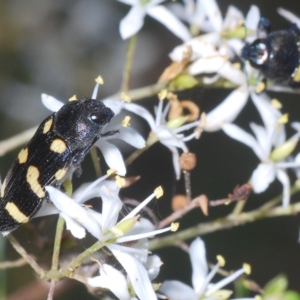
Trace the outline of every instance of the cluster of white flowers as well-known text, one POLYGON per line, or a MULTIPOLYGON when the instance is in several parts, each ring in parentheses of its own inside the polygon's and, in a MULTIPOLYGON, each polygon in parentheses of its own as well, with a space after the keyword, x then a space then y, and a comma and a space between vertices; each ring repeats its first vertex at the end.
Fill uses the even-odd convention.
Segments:
MULTIPOLYGON (((162 0, 118 0, 131 6, 130 11, 120 22, 120 33, 123 39, 129 38, 137 33, 143 26, 145 16, 148 15, 161 23, 184 42, 169 54, 173 63, 181 63, 188 57, 188 62, 185 66, 185 73, 191 76, 202 75, 204 84, 211 84, 222 78, 232 83, 235 88, 216 108, 209 112, 200 114, 197 119, 188 122, 187 118, 180 116, 176 119, 168 120, 171 101, 159 98, 154 116, 142 106, 120 100, 103 99, 104 103, 113 110, 115 116, 103 131, 119 131, 117 135, 99 139, 95 145, 100 149, 111 172, 91 183, 82 185, 70 197, 50 185, 46 187, 52 202, 45 203, 35 217, 58 214, 65 220, 67 228, 77 240, 84 238, 87 232, 109 249, 126 273, 107 263, 100 263, 98 276, 87 278, 87 284, 95 288, 109 289, 118 299, 157 299, 157 295, 173 300, 228 299, 233 292, 221 288, 250 270, 248 265, 226 277, 216 284, 210 282, 224 262, 220 256, 217 264, 208 272, 204 242, 198 237, 190 245, 189 252, 193 271, 192 278, 192 287, 175 280, 163 282, 161 286, 152 284, 159 272, 162 262, 158 256, 149 254, 148 239, 164 232, 173 230, 176 225, 157 230, 149 220, 140 217, 139 211, 153 199, 162 196, 161 187, 125 216, 121 216, 122 202, 119 197, 121 176, 126 176, 126 167, 120 150, 108 140, 121 139, 139 150, 155 142, 160 142, 169 149, 172 156, 176 178, 180 179, 181 171, 179 161, 180 152, 189 152, 187 142, 195 138, 199 138, 200 133, 222 130, 225 134, 251 148, 259 160, 258 166, 254 168, 250 180, 254 193, 260 193, 266 190, 273 181, 278 179, 283 187, 283 206, 288 206, 290 201, 290 179, 287 173, 288 168, 298 169, 300 165, 300 154, 291 156, 297 145, 300 137, 300 123, 295 122, 291 124, 296 133, 288 138, 285 131, 287 116, 281 113, 279 101, 270 99, 266 92, 259 95, 255 92, 255 87, 248 85, 246 74, 235 61, 246 41, 254 41, 260 16, 259 8, 251 6, 246 17, 235 7, 230 6, 224 19, 215 0, 184 0, 180 3, 170 3, 165 7, 162 0), (234 123, 250 98, 253 103, 263 124, 250 123, 253 135, 234 123), (151 131, 147 140, 123 122, 119 117, 122 110, 138 115, 149 124, 151 131), (83 203, 93 198, 101 198, 102 204, 101 213, 83 203), (194 37, 186 24, 203 34, 194 37), (117 174, 115 181, 108 179, 113 173, 117 174)), ((51 96, 42 93, 42 103, 53 112, 58 111, 64 104, 51 96)), ((299 19, 281 8, 280 13, 285 17, 300 25, 299 19)), ((91 97, 96 100, 99 86, 98 81, 91 97)))

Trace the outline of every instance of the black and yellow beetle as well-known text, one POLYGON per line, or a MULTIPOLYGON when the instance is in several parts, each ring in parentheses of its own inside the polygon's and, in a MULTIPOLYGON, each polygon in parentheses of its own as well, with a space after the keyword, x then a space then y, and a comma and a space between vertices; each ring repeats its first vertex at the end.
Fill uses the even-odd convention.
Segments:
POLYGON ((1 187, 0 208, 0 231, 9 231, 15 229, 20 225, 29 221, 41 207, 44 200, 49 200, 49 196, 44 187, 48 185, 59 187, 66 178, 70 177, 75 170, 80 167, 80 164, 90 149, 99 138, 109 136, 115 134, 115 131, 102 133, 103 127, 108 123, 114 115, 111 109, 107 107, 100 101, 87 98, 82 98, 79 100, 73 101, 64 105, 58 112, 54 113, 43 121, 38 128, 35 134, 29 142, 20 152, 17 158, 12 165, 1 187))

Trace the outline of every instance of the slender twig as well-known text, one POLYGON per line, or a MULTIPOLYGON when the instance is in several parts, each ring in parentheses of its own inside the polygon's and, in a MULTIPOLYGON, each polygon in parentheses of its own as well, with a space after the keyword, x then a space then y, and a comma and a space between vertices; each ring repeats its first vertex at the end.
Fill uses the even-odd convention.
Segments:
POLYGON ((294 215, 300 212, 300 203, 296 203, 288 206, 289 207, 281 207, 283 206, 276 207, 270 210, 263 207, 253 211, 237 215, 231 214, 223 218, 217 219, 211 222, 203 223, 174 234, 161 238, 156 238, 149 243, 149 250, 152 250, 169 246, 175 245, 180 242, 197 236, 206 234, 242 225, 259 220, 266 218, 294 215))
POLYGON ((85 259, 89 257, 94 253, 106 245, 102 243, 104 242, 98 241, 78 256, 70 263, 67 269, 71 272, 75 271, 81 264, 85 259))
POLYGON ((35 271, 41 278, 44 278, 46 273, 45 270, 38 265, 32 256, 29 255, 25 250, 11 234, 10 233, 7 237, 8 241, 9 240, 13 247, 26 261, 35 271))
POLYGON ((0 269, 5 269, 12 268, 21 267, 27 264, 27 262, 24 258, 20 258, 20 259, 13 261, 8 261, 0 262, 0 269))
POLYGON ((137 35, 134 35, 130 38, 126 54, 126 59, 124 68, 123 73, 123 79, 122 81, 121 92, 125 92, 126 93, 129 91, 130 87, 130 78, 132 69, 134 54, 136 45, 137 35))

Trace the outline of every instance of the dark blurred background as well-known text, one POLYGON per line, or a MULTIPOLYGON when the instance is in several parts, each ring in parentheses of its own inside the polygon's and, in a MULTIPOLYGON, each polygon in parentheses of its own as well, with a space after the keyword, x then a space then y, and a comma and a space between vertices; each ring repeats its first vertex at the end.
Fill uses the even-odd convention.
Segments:
MULTIPOLYGON (((118 29, 120 21, 130 8, 116 1, 108 0, 93 0, 85 1, 73 0, 49 1, 29 0, 25 1, 12 0, 0 2, 0 140, 4 139, 40 123, 50 113, 40 102, 40 93, 48 93, 66 102, 74 93, 78 96, 90 96, 94 85, 94 79, 100 74, 106 82, 101 86, 98 98, 104 98, 119 91, 126 52, 127 42, 121 40, 118 29)), ((299 216, 290 217, 269 219, 203 236, 206 243, 208 260, 214 263, 216 254, 222 254, 227 260, 227 269, 238 269, 244 261, 250 263, 254 269, 250 277, 263 287, 271 278, 282 273, 289 277, 289 287, 300 292, 300 271, 299 216)), ((200 141, 189 142, 189 149, 197 154, 198 162, 196 169, 191 173, 193 195, 205 194, 211 199, 225 198, 236 185, 247 182, 258 162, 251 149, 230 139, 221 132, 215 133, 204 133, 200 141)), ((185 192, 183 178, 177 183, 174 178, 171 156, 168 150, 161 145, 155 145, 128 168, 128 175, 142 175, 141 180, 131 187, 122 191, 122 196, 142 200, 158 185, 162 185, 166 191, 163 199, 151 206, 161 220, 171 212, 170 205, 173 194, 185 192)), ((181 42, 164 27, 149 17, 146 17, 145 24, 138 37, 131 83, 132 88, 140 87, 155 83, 165 67, 170 63, 168 53, 181 42)), ((277 8, 280 6, 293 12, 300 17, 300 6, 295 5, 295 1, 231 1, 219 0, 219 5, 224 17, 230 3, 242 10, 245 16, 251 4, 259 5, 261 15, 270 19, 273 30, 286 29, 290 24, 277 14, 277 8)), ((178 249, 169 248, 158 252, 164 262, 159 280, 170 279, 177 279, 190 283, 190 269, 189 258, 178 249)), ((201 106, 201 110, 208 111, 217 105, 229 94, 230 90, 197 88, 179 94, 180 99, 191 99, 201 106)), ((9 294, 21 289, 35 279, 33 272, 28 266, 8 271, 7 290, 9 294)), ((181 229, 223 216, 234 208, 230 206, 212 209, 209 217, 205 217, 198 210, 188 214, 181 222, 181 229)), ((283 112, 289 112, 291 121, 300 121, 300 104, 298 95, 269 93, 271 97, 275 97, 283 103, 283 112)), ((246 210, 253 209, 281 192, 281 185, 275 181, 265 194, 251 195, 246 210)), ((58 299, 93 299, 82 285, 76 285, 58 299)), ((260 121, 250 101, 236 121, 247 128, 251 119, 260 121)), ((11 152, 0 158, 0 172, 3 179, 18 150, 11 152)), ((83 175, 78 182, 95 179, 89 156, 83 168, 83 175)), ((30 249, 35 247, 36 243, 28 232, 22 232, 20 228, 16 234, 23 237, 22 243, 30 249)), ((146 137, 147 125, 141 120, 135 119, 130 123, 146 137)), ((7 251, 7 259, 15 259, 19 257, 9 245, 7 251)), ((154 97, 143 102, 151 110, 156 101, 154 97)), ((126 156, 133 148, 125 148, 126 156)), ((81 251, 87 246, 82 242, 81 251)), ((293 201, 299 200, 298 194, 293 201)))

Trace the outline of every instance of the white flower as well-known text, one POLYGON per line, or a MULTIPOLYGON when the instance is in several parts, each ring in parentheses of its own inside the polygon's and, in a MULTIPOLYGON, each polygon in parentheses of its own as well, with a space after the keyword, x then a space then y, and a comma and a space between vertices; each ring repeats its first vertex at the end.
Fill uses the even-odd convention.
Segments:
POLYGON ((119 1, 132 6, 128 14, 121 20, 120 25, 120 33, 122 38, 126 39, 132 36, 138 32, 142 27, 144 23, 144 19, 147 14, 158 21, 164 25, 177 36, 184 41, 188 40, 190 37, 189 31, 187 29, 170 11, 163 6, 159 4, 165 0, 119 0, 119 1))
MULTIPOLYGON (((123 101, 103 100, 104 104, 111 108, 115 114, 114 118, 112 119, 110 123, 105 126, 104 131, 113 131, 117 130, 119 134, 99 139, 94 145, 99 148, 103 154, 105 160, 110 168, 117 171, 118 174, 124 176, 126 173, 126 168, 121 154, 118 148, 114 145, 106 141, 116 139, 120 139, 137 148, 141 148, 145 147, 145 142, 141 135, 129 127, 124 127, 122 126, 120 118, 117 116, 125 105, 123 101)), ((58 111, 58 110, 65 104, 51 96, 46 94, 42 94, 42 101, 45 106, 50 110, 54 112, 58 111)), ((93 92, 92 99, 96 99, 99 85, 98 82, 95 87, 93 92)), ((131 104, 126 104, 127 108, 131 104)))
POLYGON ((153 224, 146 219, 141 218, 137 215, 143 207, 149 203, 155 197, 159 198, 162 194, 161 188, 159 188, 139 205, 119 221, 120 212, 123 205, 118 195, 119 189, 115 183, 111 181, 103 181, 103 179, 99 179, 87 186, 84 186, 74 193, 73 199, 67 196, 57 189, 48 185, 46 189, 53 203, 60 213, 61 216, 65 219, 67 226, 75 237, 80 238, 85 237, 85 230, 88 230, 95 238, 103 243, 114 255, 126 271, 130 282, 135 292, 140 299, 156 299, 151 283, 151 279, 159 272, 153 263, 148 261, 148 238, 167 231, 170 231, 173 227, 155 230, 153 224), (95 196, 102 197, 102 214, 81 205, 81 203, 95 196), (145 268, 149 268, 149 274, 145 268))
MULTIPOLYGON (((130 280, 127 280, 131 277, 129 273, 126 277, 124 274, 108 264, 104 264, 99 267, 100 275, 92 278, 87 278, 88 284, 93 287, 97 287, 109 289, 114 295, 123 300, 138 299, 134 297, 131 297, 129 292, 130 286, 129 287, 130 280)), ((118 253, 115 252, 118 256, 123 262, 123 264, 129 264, 128 269, 133 270, 136 268, 140 267, 140 277, 146 277, 155 269, 156 275, 158 274, 161 264, 162 264, 158 256, 154 255, 149 257, 145 266, 139 266, 136 261, 133 261, 131 256, 127 254, 127 255, 120 252, 118 253)), ((140 292, 138 292, 140 299, 156 299, 153 294, 153 290, 151 286, 141 286, 140 292), (146 290, 150 288, 150 290, 146 290)), ((157 276, 150 278, 152 280, 157 276)), ((138 273, 136 270, 134 273, 138 273)), ((140 280, 140 278, 135 279, 140 280)))
POLYGON ((260 193, 266 190, 272 181, 273 182, 276 178, 283 184, 283 206, 287 206, 289 204, 290 194, 290 182, 285 168, 292 168, 299 167, 300 163, 296 160, 292 162, 287 162, 286 159, 295 148, 300 136, 299 128, 295 135, 286 141, 283 124, 280 124, 281 115, 279 111, 272 107, 267 96, 263 94, 259 96, 253 93, 252 95, 252 99, 258 110, 264 123, 264 127, 251 122, 250 126, 255 137, 233 124, 225 124, 223 127, 224 132, 231 137, 243 143, 252 149, 261 162, 254 171, 251 177, 251 183, 255 192, 260 193))
POLYGON ((159 141, 164 145, 171 151, 172 155, 176 178, 179 179, 181 174, 179 163, 179 152, 177 148, 181 149, 184 152, 189 152, 185 142, 191 139, 195 136, 194 134, 187 136, 183 136, 182 132, 196 127, 198 125, 199 121, 198 121, 183 125, 182 124, 186 120, 185 117, 180 117, 176 120, 166 122, 166 116, 170 107, 170 101, 163 110, 163 100, 159 100, 158 108, 157 106, 156 110, 156 114, 155 118, 144 108, 133 103, 130 107, 126 107, 126 109, 132 111, 146 120, 151 128, 151 132, 148 139, 147 143, 155 141, 159 141))
MULTIPOLYGON (((224 20, 222 20, 221 13, 217 5, 215 0, 198 0, 195 9, 193 20, 199 20, 199 26, 201 30, 209 31, 210 33, 204 34, 194 38, 181 45, 174 48, 170 55, 172 61, 182 61, 185 56, 187 51, 187 47, 190 47, 192 51, 191 64, 187 69, 188 73, 192 75, 207 73, 216 73, 220 76, 227 79, 234 84, 241 85, 246 83, 246 78, 242 71, 234 66, 230 61, 235 55, 239 55, 244 43, 244 36, 239 36, 239 38, 234 38, 234 32, 241 28, 241 24, 245 23, 247 29, 247 33, 252 33, 247 39, 254 38, 259 18, 259 9, 255 6, 251 6, 245 21, 241 12, 233 6, 230 6, 224 20)), ((190 5, 189 1, 185 1, 186 5, 190 5)), ((219 79, 216 76, 214 80, 219 79)))
POLYGON ((191 243, 190 250, 190 256, 192 267, 192 280, 193 288, 181 282, 173 280, 164 282, 159 290, 172 300, 189 300, 210 299, 228 299, 232 293, 230 290, 221 290, 224 286, 233 281, 247 271, 246 267, 237 271, 215 284, 210 283, 211 280, 223 263, 222 258, 214 267, 209 274, 206 259, 206 252, 204 243, 199 237, 191 243))

